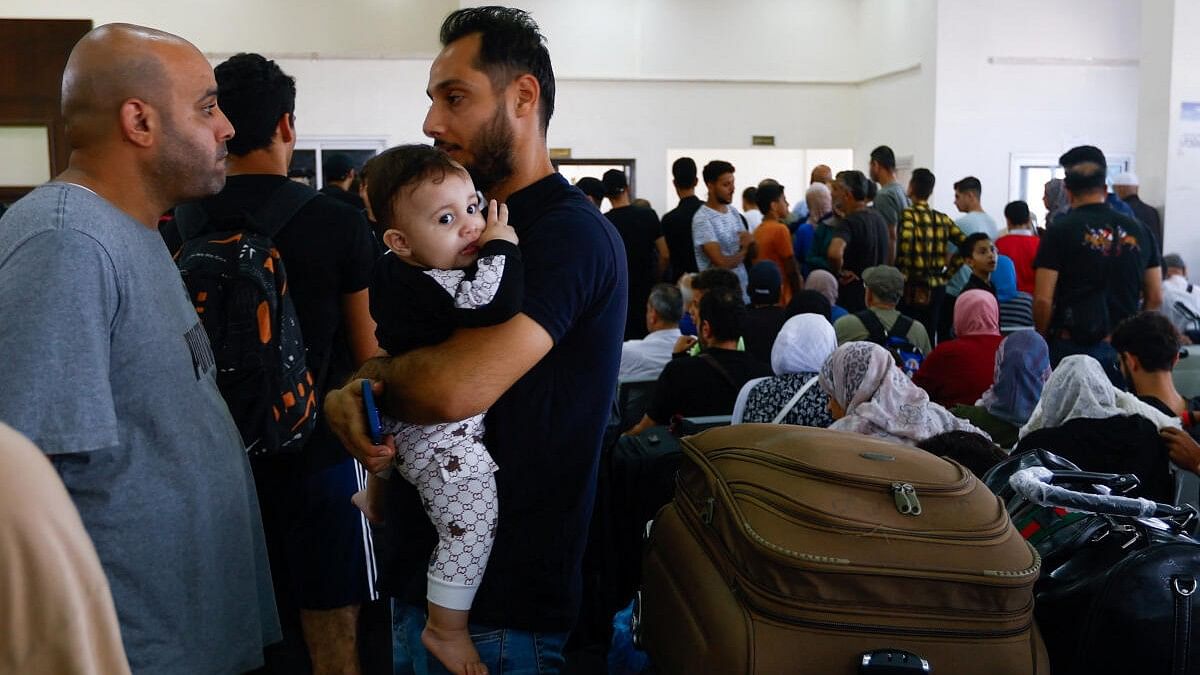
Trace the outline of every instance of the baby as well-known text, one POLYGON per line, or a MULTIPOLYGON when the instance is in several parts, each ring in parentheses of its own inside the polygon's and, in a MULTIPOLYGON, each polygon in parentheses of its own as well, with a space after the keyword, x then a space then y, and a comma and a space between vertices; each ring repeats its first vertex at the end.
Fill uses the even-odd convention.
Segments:
MULTIPOLYGON (((465 168, 429 145, 406 145, 387 150, 370 162, 370 201, 389 251, 375 264, 370 287, 370 308, 380 346, 392 356, 446 340, 456 328, 492 325, 506 321, 520 310, 524 272, 515 232, 507 223, 507 208, 492 201, 484 218, 482 200, 465 168)), ((395 436, 396 456, 393 468, 416 487, 440 539, 428 566, 428 620, 422 635, 422 644, 452 672, 473 675, 486 673, 468 632, 468 613, 489 557, 497 520, 496 465, 483 444, 483 413, 457 422, 421 426, 384 418, 383 432, 395 436)), ((380 475, 370 477, 366 490, 355 495, 353 501, 372 521, 380 521, 380 475)))

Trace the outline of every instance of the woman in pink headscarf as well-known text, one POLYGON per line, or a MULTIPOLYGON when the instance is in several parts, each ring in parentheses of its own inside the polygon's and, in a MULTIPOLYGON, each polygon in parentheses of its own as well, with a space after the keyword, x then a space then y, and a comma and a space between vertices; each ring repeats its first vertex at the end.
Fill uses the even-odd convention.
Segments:
POLYGON ((973 405, 992 384, 996 353, 1003 339, 999 329, 999 310, 997 300, 992 293, 982 290, 970 290, 961 294, 954 306, 954 322, 955 339, 940 343, 926 358, 914 378, 914 382, 928 393, 931 399, 947 407, 959 405, 973 405))

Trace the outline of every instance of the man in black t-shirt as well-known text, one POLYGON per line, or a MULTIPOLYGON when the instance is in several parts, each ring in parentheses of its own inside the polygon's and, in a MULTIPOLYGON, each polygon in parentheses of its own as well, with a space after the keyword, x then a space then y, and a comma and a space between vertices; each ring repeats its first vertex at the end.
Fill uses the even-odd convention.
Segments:
MULTIPOLYGON (((548 50, 535 21, 524 11, 499 7, 468 7, 451 13, 441 27, 442 50, 431 65, 427 90, 431 101, 423 129, 439 148, 466 167, 485 197, 506 203, 526 268, 522 313, 497 326, 457 329, 447 341, 398 356, 370 360, 358 375, 374 380, 382 412, 415 424, 457 421, 487 409, 485 445, 500 468, 496 474, 499 508, 495 542, 471 610, 472 631, 486 631, 491 638, 475 642, 481 659, 491 673, 560 670, 563 646, 581 608, 582 560, 595 497, 600 447, 615 392, 626 315, 627 277, 621 240, 614 227, 583 194, 554 170, 546 146, 546 133, 554 106, 555 83, 548 50)), ((391 481, 393 509, 386 514, 392 542, 379 550, 380 587, 393 598, 393 645, 397 673, 433 659, 422 646, 427 564, 437 539, 415 489, 403 481, 391 481)), ((396 454, 391 440, 373 446, 365 428, 360 381, 329 394, 325 415, 349 449, 371 472, 387 469, 396 454)))
MULTIPOLYGON (((356 640, 359 605, 372 597, 368 560, 372 549, 363 518, 348 500, 357 491, 361 477, 357 465, 318 414, 316 428, 300 453, 251 458, 258 493, 285 642, 267 651, 267 672, 296 672, 310 658, 315 670, 354 672, 359 668, 356 640), (308 657, 295 651, 307 643, 308 657)), ((367 284, 377 250, 362 212, 323 194, 315 194, 273 238, 286 268, 288 284, 307 351, 307 364, 316 382, 319 402, 331 382, 340 384, 378 350, 369 313, 367 284)), ((219 103, 237 132, 228 145, 228 178, 221 192, 200 202, 211 224, 256 211, 285 182, 296 139, 294 123, 295 82, 274 63, 256 54, 240 54, 215 67, 219 103)))
POLYGON ((683 274, 698 272, 692 235, 692 224, 695 214, 703 203, 695 194, 695 188, 698 183, 698 171, 695 161, 689 157, 678 158, 672 165, 673 184, 680 201, 677 207, 663 215, 661 229, 668 249, 671 269, 669 281, 675 283, 683 274))
POLYGON ((669 254, 657 216, 652 209, 633 206, 630 199, 627 177, 622 170, 610 169, 603 174, 602 181, 605 194, 613 207, 605 214, 613 224, 623 240, 627 264, 629 289, 627 316, 624 335, 625 340, 641 339, 647 335, 644 317, 644 309, 651 290, 656 280, 662 278, 669 263, 669 254))
POLYGON ((1058 217, 1043 237, 1034 264, 1036 271, 1034 314, 1036 328, 1047 338, 1053 366, 1070 354, 1089 354, 1100 362, 1115 385, 1122 387, 1123 379, 1117 364, 1117 356, 1107 338, 1118 323, 1141 309, 1157 310, 1163 301, 1159 254, 1153 239, 1140 223, 1116 212, 1106 205, 1105 162, 1102 152, 1090 146, 1083 146, 1065 153, 1060 160, 1066 170, 1065 184, 1071 201, 1071 211, 1058 217))
POLYGON ((882 216, 866 204, 871 183, 861 171, 842 171, 837 174, 832 188, 834 209, 841 218, 841 223, 835 231, 827 255, 832 272, 839 276, 840 285, 837 304, 852 313, 865 308, 863 286, 861 276, 864 269, 884 264, 890 249, 888 227, 882 216))
POLYGON ((328 156, 323 163, 322 170, 325 183, 320 192, 360 210, 365 208, 365 203, 362 197, 351 190, 358 172, 357 168, 349 156, 341 153, 335 153, 328 156))
POLYGON ((658 380, 650 406, 641 421, 625 433, 635 435, 652 426, 669 423, 673 415, 702 416, 731 414, 741 387, 750 379, 771 376, 770 366, 748 353, 736 351, 745 308, 739 292, 724 288, 706 292, 699 303, 699 337, 703 350, 699 356, 676 355, 665 367, 658 380))

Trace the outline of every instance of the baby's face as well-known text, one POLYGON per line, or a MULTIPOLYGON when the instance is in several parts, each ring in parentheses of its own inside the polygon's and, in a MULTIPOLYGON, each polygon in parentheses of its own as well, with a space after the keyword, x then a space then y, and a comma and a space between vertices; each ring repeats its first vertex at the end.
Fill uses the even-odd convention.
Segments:
POLYGON ((441 182, 425 181, 410 192, 397 205, 396 213, 402 221, 396 229, 402 231, 405 246, 401 248, 388 243, 395 253, 423 266, 438 269, 450 269, 466 267, 474 262, 478 255, 477 241, 485 226, 481 199, 468 175, 462 172, 447 172, 441 182))

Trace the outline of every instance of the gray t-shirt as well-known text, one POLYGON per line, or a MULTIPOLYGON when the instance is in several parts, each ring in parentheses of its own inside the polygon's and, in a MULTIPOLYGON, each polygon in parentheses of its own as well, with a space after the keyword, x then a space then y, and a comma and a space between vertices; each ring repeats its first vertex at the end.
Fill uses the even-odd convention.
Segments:
POLYGON ((896 180, 886 185, 881 186, 875 198, 873 205, 889 226, 896 226, 899 222, 901 212, 911 205, 903 187, 896 180))
POLYGON ((215 384, 215 366, 207 338, 160 236, 84 187, 49 182, 14 205, 0 221, 0 418, 30 438, 50 457, 67 488, 94 543, 111 586, 126 651, 134 673, 234 673, 261 665, 263 646, 280 638, 255 488, 241 439, 215 384))
MULTIPOLYGON (((715 265, 703 250, 703 244, 713 242, 718 243, 722 254, 726 256, 736 255, 740 248, 740 233, 747 228, 737 210, 730 205, 724 213, 718 212, 705 204, 699 208, 693 218, 692 231, 693 241, 698 270, 703 271, 715 265)), ((744 297, 748 284, 748 276, 744 265, 738 265, 732 270, 740 280, 744 297)))

